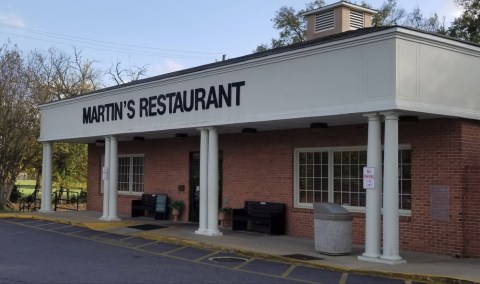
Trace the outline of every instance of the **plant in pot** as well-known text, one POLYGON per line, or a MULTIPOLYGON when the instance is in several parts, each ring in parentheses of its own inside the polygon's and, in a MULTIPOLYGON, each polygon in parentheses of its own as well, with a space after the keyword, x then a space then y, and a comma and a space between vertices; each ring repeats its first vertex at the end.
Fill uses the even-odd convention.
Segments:
POLYGON ((175 200, 175 201, 170 202, 169 206, 172 211, 171 210, 171 214, 173 217, 173 221, 178 221, 178 216, 181 214, 183 207, 184 204, 183 201, 179 200, 175 200))
POLYGON ((224 208, 220 208, 219 211, 218 218, 221 223, 221 226, 226 227, 227 227, 227 223, 229 219, 230 221, 231 214, 233 211, 233 209, 228 207, 222 207, 224 208))

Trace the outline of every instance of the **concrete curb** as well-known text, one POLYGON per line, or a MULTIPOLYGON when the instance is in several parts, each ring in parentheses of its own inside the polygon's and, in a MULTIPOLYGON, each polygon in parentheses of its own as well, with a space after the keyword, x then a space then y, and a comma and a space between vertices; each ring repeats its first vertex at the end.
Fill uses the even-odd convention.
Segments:
MULTIPOLYGON (((422 282, 433 283, 474 284, 478 282, 457 278, 425 274, 418 274, 395 272, 390 272, 362 269, 351 269, 336 265, 312 263, 307 261, 291 259, 286 257, 257 252, 248 250, 233 248, 225 246, 215 245, 189 240, 183 239, 176 237, 164 236, 147 232, 139 232, 133 236, 144 238, 149 240, 158 241, 179 245, 233 253, 252 258, 259 258, 287 263, 287 264, 300 265, 313 268, 350 273, 383 277, 422 282)), ((22 213, 1 213, 0 218, 16 218, 42 220, 56 222, 88 228, 97 231, 106 231, 113 228, 127 227, 132 225, 146 223, 143 221, 128 221, 108 222, 104 221, 92 222, 68 221, 52 217, 42 216, 38 216, 22 213)))

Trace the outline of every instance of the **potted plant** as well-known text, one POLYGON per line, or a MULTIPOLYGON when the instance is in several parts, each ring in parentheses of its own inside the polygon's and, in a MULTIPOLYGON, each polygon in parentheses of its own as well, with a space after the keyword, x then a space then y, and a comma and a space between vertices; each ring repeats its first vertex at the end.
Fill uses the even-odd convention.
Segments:
POLYGON ((183 207, 184 204, 183 201, 179 200, 175 200, 175 201, 170 202, 169 206, 172 211, 171 212, 171 213, 173 217, 173 221, 178 221, 178 216, 181 214, 183 207))
POLYGON ((230 218, 231 214, 233 210, 232 208, 228 207, 222 207, 224 208, 220 208, 219 211, 218 218, 221 223, 221 226, 226 227, 227 227, 227 222, 230 218))

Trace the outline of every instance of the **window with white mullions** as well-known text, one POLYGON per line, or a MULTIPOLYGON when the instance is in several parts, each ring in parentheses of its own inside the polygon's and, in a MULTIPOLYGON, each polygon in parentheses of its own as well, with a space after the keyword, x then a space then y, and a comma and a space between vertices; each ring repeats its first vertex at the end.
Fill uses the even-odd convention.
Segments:
MULTIPOLYGON (((143 193, 144 189, 144 156, 141 154, 136 154, 132 155, 118 155, 118 185, 117 189, 120 194, 132 194, 143 193)), ((104 164, 104 156, 102 156, 102 168, 104 164)), ((101 192, 103 192, 103 183, 101 183, 101 192)))
POLYGON ((301 152, 298 157, 299 165, 299 188, 300 202, 303 203, 324 202, 328 202, 328 152, 301 152))
MULTIPOLYGON (((295 166, 294 170, 295 182, 295 206, 303 208, 311 208, 314 202, 333 202, 344 206, 354 211, 357 210, 362 211, 366 205, 366 191, 363 187, 363 169, 367 164, 367 154, 366 147, 360 147, 316 148, 296 149, 294 159, 295 166)), ((399 150, 399 209, 407 214, 411 208, 411 151, 409 146, 401 146, 399 150)))
POLYGON ((333 165, 334 171, 333 180, 334 178, 333 187, 334 202, 338 204, 350 206, 365 206, 366 194, 365 189, 363 189, 363 167, 366 166, 366 151, 333 151, 333 165))

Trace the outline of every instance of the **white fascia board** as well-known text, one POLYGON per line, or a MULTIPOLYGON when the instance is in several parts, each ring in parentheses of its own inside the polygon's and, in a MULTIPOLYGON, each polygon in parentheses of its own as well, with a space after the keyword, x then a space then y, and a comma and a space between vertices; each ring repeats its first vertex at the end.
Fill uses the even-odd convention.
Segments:
POLYGON ((127 92, 131 92, 148 88, 161 86, 204 77, 207 77, 262 65, 269 64, 320 53, 324 53, 334 51, 340 49, 352 47, 385 40, 394 37, 394 33, 390 30, 381 31, 350 38, 343 39, 316 45, 306 47, 258 58, 255 58, 232 64, 199 71, 167 78, 112 89, 103 91, 101 89, 92 94, 83 95, 47 103, 37 106, 41 110, 58 107, 73 103, 91 100, 107 96, 112 96, 127 92))
POLYGON ((397 33, 396 37, 400 39, 405 39, 419 43, 440 47, 454 51, 474 56, 480 57, 480 45, 472 42, 463 41, 458 39, 444 37, 422 32, 400 27, 393 28, 397 33))
POLYGON ((468 110, 440 105, 427 104, 423 103, 402 100, 398 100, 396 104, 399 111, 409 111, 444 116, 457 117, 476 120, 480 120, 480 114, 478 111, 468 110))

